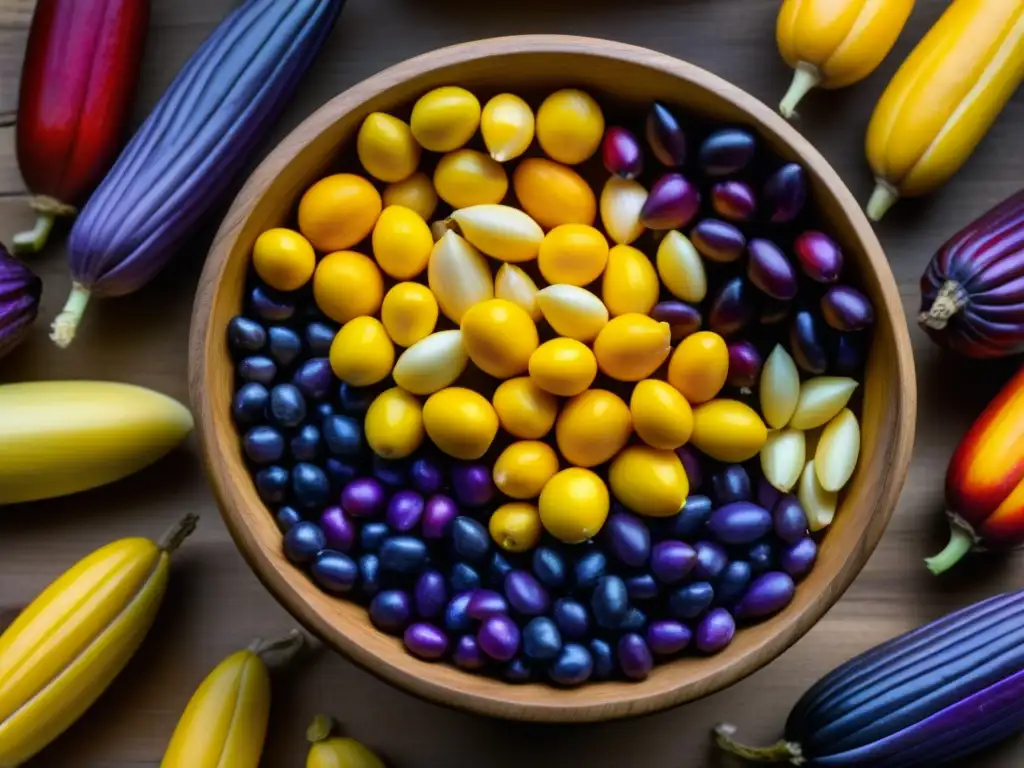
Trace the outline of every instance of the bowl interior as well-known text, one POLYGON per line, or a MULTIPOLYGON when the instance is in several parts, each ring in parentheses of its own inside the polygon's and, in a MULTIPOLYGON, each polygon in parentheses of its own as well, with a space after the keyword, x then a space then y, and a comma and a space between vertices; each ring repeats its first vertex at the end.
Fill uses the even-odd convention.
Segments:
POLYGON ((191 342, 191 383, 207 469, 225 519, 244 556, 267 587, 307 627, 366 668, 417 695, 489 715, 532 720, 598 720, 640 714, 698 698, 729 685, 769 662, 806 632, 839 597, 871 554, 894 508, 908 466, 913 436, 916 387, 906 325, 893 277, 877 239, 852 196, 824 159, 792 128, 760 102, 709 73, 653 51, 604 41, 550 35, 482 41, 439 51, 402 63, 350 89, 325 105, 280 144, 249 179, 223 223, 211 251, 197 296, 191 342), (233 377, 224 328, 240 308, 251 248, 260 232, 274 226, 288 226, 303 190, 328 172, 357 167, 343 161, 362 118, 376 109, 406 116, 414 99, 434 86, 459 83, 482 96, 506 90, 535 95, 568 86, 584 88, 602 100, 642 111, 655 98, 712 120, 751 126, 780 157, 801 162, 811 176, 813 200, 877 308, 878 320, 863 389, 861 460, 811 574, 802 582, 790 607, 772 619, 739 632, 725 652, 710 658, 685 658, 657 667, 644 683, 599 683, 565 691, 540 684, 518 686, 462 672, 448 665, 424 663, 406 654, 399 640, 375 631, 361 606, 322 593, 281 555, 281 536, 247 473, 229 414, 233 377))

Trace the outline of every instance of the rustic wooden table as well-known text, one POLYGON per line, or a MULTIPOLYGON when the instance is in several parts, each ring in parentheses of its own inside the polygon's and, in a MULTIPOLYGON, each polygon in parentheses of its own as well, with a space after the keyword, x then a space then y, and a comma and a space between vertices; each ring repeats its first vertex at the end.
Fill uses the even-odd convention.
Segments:
MULTIPOLYGON (((928 575, 920 560, 945 543, 941 490, 946 463, 958 437, 1014 368, 1014 363, 968 364, 943 356, 915 327, 912 331, 920 385, 917 451, 899 509, 873 558, 844 598, 806 637, 776 662, 733 688, 690 706, 629 722, 571 727, 520 725, 482 719, 418 701, 376 679, 337 655, 325 654, 279 682, 264 765, 278 768, 302 765, 304 726, 317 711, 333 713, 356 736, 381 751, 393 767, 432 768, 590 765, 662 768, 735 765, 711 754, 707 729, 722 719, 732 720, 751 741, 776 739, 790 704, 821 674, 866 648, 975 600, 1022 585, 1024 558, 972 560, 942 581, 928 575)), ((238 554, 220 520, 192 442, 166 460, 123 483, 74 497, 4 510, 0 518, 0 626, 77 558, 117 536, 158 534, 185 510, 202 513, 202 525, 176 561, 172 587, 156 628, 126 672, 87 715, 31 765, 94 768, 157 766, 179 714, 195 686, 222 657, 258 636, 281 634, 295 623, 262 588, 238 554)), ((398 60, 447 44, 500 34, 558 32, 607 37, 654 48, 704 66, 774 105, 790 78, 774 47, 774 19, 778 3, 765 0, 562 0, 523 0, 475 4, 454 0, 350 0, 335 31, 271 140, 271 145, 329 97, 398 60)), ((175 265, 138 295, 94 307, 73 348, 60 352, 46 339, 47 324, 62 306, 69 285, 60 240, 34 262, 46 282, 40 317, 29 341, 0 365, 0 381, 88 377, 132 381, 186 400, 186 344, 192 295, 212 228, 183 252, 175 265)), ((953 231, 1017 189, 1024 174, 1024 151, 1017 127, 1024 121, 1024 97, 1014 100, 967 167, 945 190, 922 202, 902 202, 879 228, 910 316, 917 311, 917 280, 930 255, 953 231)), ((948 3, 943 0, 920 0, 907 29, 881 71, 850 91, 812 96, 804 106, 801 126, 860 198, 865 199, 872 185, 863 157, 863 136, 874 103, 900 61, 948 3)), ((153 0, 152 27, 144 62, 136 118, 144 116, 189 55, 238 0, 153 0)), ((12 111, 33 0, 0 0, 0 112, 12 111)), ((14 157, 13 129, 0 129, 0 240, 31 223, 14 157)), ((976 768, 1021 765, 1024 745, 1011 743, 962 764, 976 768)))

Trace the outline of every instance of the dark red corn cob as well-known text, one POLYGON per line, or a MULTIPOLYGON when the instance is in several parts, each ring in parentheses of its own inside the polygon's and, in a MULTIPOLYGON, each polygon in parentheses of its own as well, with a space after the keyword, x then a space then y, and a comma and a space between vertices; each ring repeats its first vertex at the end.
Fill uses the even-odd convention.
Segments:
POLYGON ((57 216, 72 216, 116 160, 135 90, 149 17, 149 0, 38 0, 31 26, 21 82, 17 120, 17 157, 22 176, 33 195, 31 204, 38 214, 35 229, 13 237, 14 251, 24 253, 37 252, 43 247, 57 216))

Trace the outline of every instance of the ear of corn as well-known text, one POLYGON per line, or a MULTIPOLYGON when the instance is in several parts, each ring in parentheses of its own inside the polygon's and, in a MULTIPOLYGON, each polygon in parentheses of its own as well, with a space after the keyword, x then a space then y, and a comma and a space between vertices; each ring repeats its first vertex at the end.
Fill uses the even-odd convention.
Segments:
POLYGON ((0 504, 11 504, 61 496, 100 486, 125 477, 156 461, 179 444, 193 428, 193 419, 187 408, 170 397, 138 386, 111 382, 79 381, 49 381, 0 385, 0 504))
POLYGON ((271 682, 265 655, 275 651, 296 652, 303 644, 303 635, 296 630, 281 642, 265 644, 257 640, 249 648, 229 655, 209 674, 194 693, 177 725, 161 763, 162 768, 258 768, 267 730, 271 703, 271 682))
POLYGON ((156 616, 168 582, 170 553, 193 531, 197 517, 189 514, 157 543, 144 538, 129 538, 111 543, 84 558, 45 589, 0 636, 0 768, 19 766, 56 738, 92 705, 128 662, 148 632, 156 616))
POLYGON ((785 0, 779 12, 776 34, 779 50, 787 64, 794 69, 793 83, 780 104, 780 112, 787 118, 792 117, 799 102, 812 88, 838 89, 861 81, 873 72, 891 51, 914 7, 914 0, 785 0))
POLYGON ((318 715, 307 730, 307 739, 312 743, 307 757, 306 768, 386 768, 384 764, 371 750, 352 738, 334 736, 330 735, 336 726, 328 716, 318 715))
POLYGON ((867 208, 870 219, 879 220, 899 197, 917 197, 931 192, 951 178, 966 162, 1024 78, 1024 4, 1018 0, 955 0, 904 62, 880 100, 869 125, 866 144, 867 156, 877 184, 867 208))

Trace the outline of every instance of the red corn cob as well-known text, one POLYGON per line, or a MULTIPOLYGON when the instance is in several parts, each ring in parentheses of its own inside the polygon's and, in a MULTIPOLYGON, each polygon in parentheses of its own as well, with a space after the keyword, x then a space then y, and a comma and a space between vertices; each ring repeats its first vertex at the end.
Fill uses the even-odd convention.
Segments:
POLYGON ((38 0, 31 26, 21 82, 17 123, 17 158, 22 175, 33 196, 31 204, 38 214, 35 229, 14 236, 15 252, 37 252, 43 247, 57 216, 72 216, 112 165, 119 150, 136 85, 149 14, 149 0, 38 0))
POLYGON ((951 530, 950 542, 940 554, 926 560, 929 569, 937 574, 947 570, 972 549, 1009 549, 1024 544, 1024 367, 1004 387, 973 424, 961 441, 951 458, 946 477, 946 498, 951 530))

